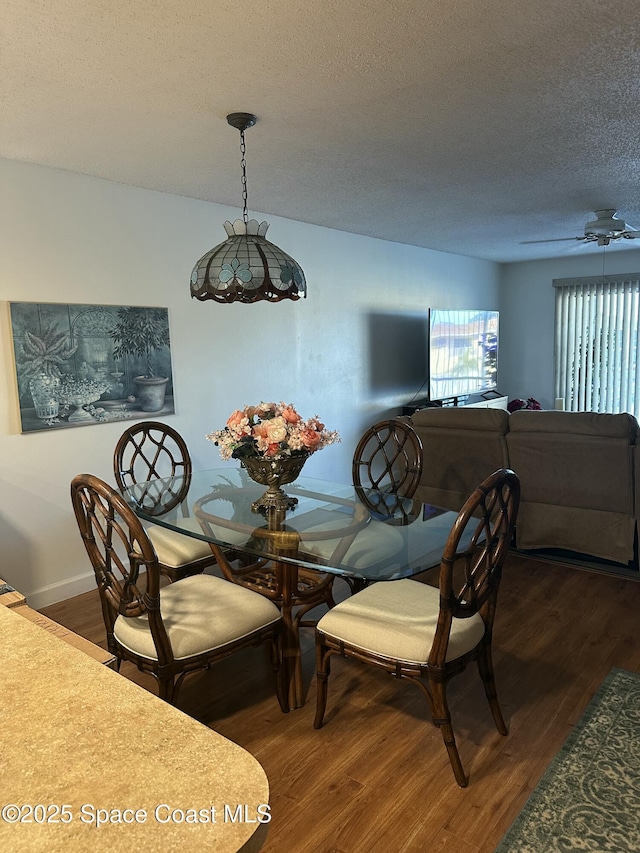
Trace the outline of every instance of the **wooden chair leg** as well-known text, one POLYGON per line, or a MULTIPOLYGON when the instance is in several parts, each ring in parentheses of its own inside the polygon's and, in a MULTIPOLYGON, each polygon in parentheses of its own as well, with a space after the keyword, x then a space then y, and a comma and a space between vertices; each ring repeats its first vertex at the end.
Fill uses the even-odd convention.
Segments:
POLYGON ((435 682, 430 679, 429 684, 433 705, 434 723, 440 729, 457 784, 461 787, 467 787, 468 780, 464 771, 458 751, 452 726, 450 714, 446 697, 446 684, 442 682, 435 682))
POLYGON ((319 729, 322 725, 326 708, 328 689, 328 679, 330 672, 330 655, 326 646, 321 643, 316 643, 316 681, 317 685, 316 708, 316 713, 313 725, 315 729, 319 729))
POLYGON ((286 675, 282 658, 282 646, 279 638, 272 641, 271 646, 272 665, 274 670, 276 682, 276 693, 279 704, 283 713, 288 713, 290 709, 288 705, 286 675))
POLYGON ((479 672, 489 704, 496 727, 499 733, 506 736, 508 732, 498 700, 490 646, 487 644, 481 644, 478 649, 477 664, 479 672))
POLYGON ((174 678, 173 676, 165 677, 158 676, 158 694, 160 698, 174 706, 177 698, 176 694, 174 678))

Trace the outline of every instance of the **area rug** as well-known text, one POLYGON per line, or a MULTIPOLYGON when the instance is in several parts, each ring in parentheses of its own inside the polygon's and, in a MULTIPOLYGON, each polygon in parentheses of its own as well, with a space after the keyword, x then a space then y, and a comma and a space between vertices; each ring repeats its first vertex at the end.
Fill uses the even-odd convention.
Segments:
POLYGON ((640 853, 640 674, 614 668, 609 672, 561 749, 543 776, 520 813, 494 853, 567 853, 571 851, 594 851, 598 853, 640 853))

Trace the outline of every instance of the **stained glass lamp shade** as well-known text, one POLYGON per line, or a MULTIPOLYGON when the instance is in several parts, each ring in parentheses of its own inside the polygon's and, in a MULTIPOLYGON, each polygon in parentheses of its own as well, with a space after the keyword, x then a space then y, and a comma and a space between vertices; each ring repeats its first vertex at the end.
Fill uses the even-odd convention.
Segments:
POLYGON ((268 226, 267 222, 258 223, 255 219, 245 222, 239 219, 232 223, 225 221, 224 226, 229 238, 208 252, 196 263, 191 276, 191 296, 201 300, 211 299, 222 303, 239 302, 250 303, 262 300, 276 302, 285 299, 295 300, 306 296, 306 280, 302 269, 294 259, 265 237, 268 226))
POLYGON ((194 266, 191 277, 191 296, 202 301, 211 299, 220 303, 269 301, 276 302, 286 299, 297 300, 306 296, 306 279, 300 266, 294 259, 265 237, 268 226, 267 222, 258 223, 255 219, 248 220, 247 209, 246 173, 244 131, 255 123, 257 117, 246 113, 234 113, 227 116, 228 123, 240 130, 241 137, 243 200, 243 219, 223 223, 228 239, 207 252, 194 266))

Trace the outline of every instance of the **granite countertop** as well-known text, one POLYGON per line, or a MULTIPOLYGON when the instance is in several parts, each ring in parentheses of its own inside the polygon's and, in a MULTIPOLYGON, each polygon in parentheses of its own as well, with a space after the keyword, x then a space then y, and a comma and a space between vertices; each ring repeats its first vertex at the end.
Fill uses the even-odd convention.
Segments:
POLYGON ((159 853, 190 848, 200 851, 255 851, 261 848, 267 829, 269 786, 263 768, 249 752, 5 607, 0 607, 0 717, 2 724, 0 755, 0 848, 15 853, 64 853, 152 851, 159 853))

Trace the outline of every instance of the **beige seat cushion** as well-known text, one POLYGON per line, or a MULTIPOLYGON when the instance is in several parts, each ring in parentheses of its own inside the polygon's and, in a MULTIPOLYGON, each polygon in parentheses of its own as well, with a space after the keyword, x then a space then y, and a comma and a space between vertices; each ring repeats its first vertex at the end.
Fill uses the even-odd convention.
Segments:
MULTIPOLYGON (((317 629, 334 638, 372 653, 398 660, 422 664, 426 663, 433 643, 439 612, 439 590, 410 578, 373 584, 337 605, 320 619, 317 629)), ((453 660, 472 650, 480 641, 485 633, 483 619, 477 614, 466 619, 453 619, 446 659, 453 660)))
MULTIPOLYGON (((198 560, 213 557, 209 543, 186 534, 184 535, 159 525, 152 525, 147 528, 147 533, 155 549, 160 563, 174 568, 178 568, 198 560)), ((247 538, 246 534, 227 529, 216 529, 222 540, 229 541, 229 544, 243 544, 247 538)), ((180 520, 180 527, 202 534, 202 529, 197 519, 189 517, 180 520)))
MULTIPOLYGON (((402 553, 404 545, 404 538, 398 529, 383 522, 372 521, 366 527, 359 531, 345 555, 340 561, 342 565, 358 570, 387 563, 402 553)), ((330 533, 332 529, 344 527, 344 523, 338 521, 319 524, 301 532, 300 551, 320 558, 331 566, 331 557, 339 546, 342 540, 334 538, 307 540, 304 536, 310 533, 316 534, 324 532, 330 533)))
MULTIPOLYGON (((195 575, 161 588, 161 613, 175 659, 182 659, 211 650, 248 635, 259 628, 280 620, 280 614, 276 605, 260 594, 220 578, 206 575, 195 575)), ((148 616, 131 618, 120 616, 115 620, 114 633, 116 640, 127 649, 148 659, 157 660, 157 654, 148 624, 148 616)))

